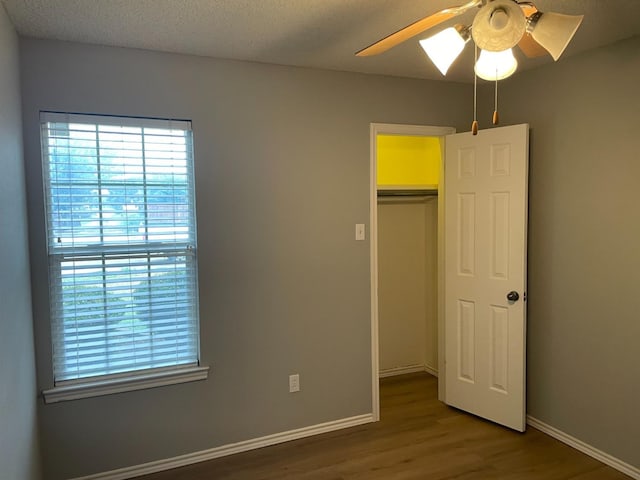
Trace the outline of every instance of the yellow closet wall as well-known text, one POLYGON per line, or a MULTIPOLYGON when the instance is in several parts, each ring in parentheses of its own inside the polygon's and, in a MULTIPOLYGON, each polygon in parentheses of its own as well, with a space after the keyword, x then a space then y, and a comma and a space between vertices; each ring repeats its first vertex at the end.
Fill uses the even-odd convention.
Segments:
POLYGON ((377 135, 377 184, 379 188, 437 188, 439 179, 440 169, 441 149, 440 138, 434 137, 390 135, 377 135))

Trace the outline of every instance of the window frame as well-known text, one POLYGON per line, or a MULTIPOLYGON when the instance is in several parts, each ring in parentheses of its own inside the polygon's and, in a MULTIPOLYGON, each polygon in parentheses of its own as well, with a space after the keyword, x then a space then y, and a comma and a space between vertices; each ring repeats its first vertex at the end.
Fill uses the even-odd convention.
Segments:
MULTIPOLYGON (((60 380, 56 380, 54 368, 56 351, 54 345, 56 335, 54 328, 53 302, 56 296, 50 292, 49 305, 49 324, 51 335, 51 361, 54 387, 42 391, 45 403, 51 403, 183 383, 208 379, 209 367, 201 365, 197 260, 196 234, 197 224, 195 205, 195 180, 192 130, 190 120, 157 119, 140 117, 40 111, 42 177, 44 190, 46 255, 49 264, 47 277, 50 289, 62 286, 62 275, 55 277, 56 266, 61 271, 65 256, 63 251, 52 246, 52 238, 50 234, 49 202, 51 201, 50 159, 48 151, 49 136, 45 132, 47 123, 63 122, 91 124, 97 126, 107 125, 128 126, 139 128, 166 128, 173 126, 190 134, 185 134, 188 151, 187 159, 190 178, 188 185, 193 212, 193 242, 185 248, 193 250, 193 260, 185 260, 185 271, 193 284, 193 291, 190 297, 195 304, 194 313, 195 318, 189 317, 195 324, 195 349, 196 362, 181 363, 158 367, 154 366, 127 371, 60 380)), ((124 255, 138 255, 142 252, 150 259, 155 254, 168 251, 177 244, 175 241, 143 242, 144 246, 141 250, 128 252, 124 255)), ((79 248, 103 257, 108 257, 110 246, 100 243, 93 246, 79 248)), ((148 319, 152 318, 153 314, 149 312, 148 319)), ((148 204, 145 198, 145 212, 148 204)), ((74 255, 73 251, 67 255, 74 255)))

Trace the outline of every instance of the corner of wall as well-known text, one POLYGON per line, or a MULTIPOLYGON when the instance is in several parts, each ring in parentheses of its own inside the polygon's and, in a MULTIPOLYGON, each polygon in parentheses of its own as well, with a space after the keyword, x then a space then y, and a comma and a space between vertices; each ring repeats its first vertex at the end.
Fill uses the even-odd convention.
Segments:
POLYGON ((36 480, 42 478, 39 448, 34 351, 26 206, 26 194, 23 153, 19 72, 18 37, 4 8, 0 6, 0 62, 3 66, 0 72, 0 153, 3 171, 0 177, 0 217, 2 221, 0 232, 0 301, 2 306, 0 322, 0 382, 3 386, 0 393, 0 479, 36 480))

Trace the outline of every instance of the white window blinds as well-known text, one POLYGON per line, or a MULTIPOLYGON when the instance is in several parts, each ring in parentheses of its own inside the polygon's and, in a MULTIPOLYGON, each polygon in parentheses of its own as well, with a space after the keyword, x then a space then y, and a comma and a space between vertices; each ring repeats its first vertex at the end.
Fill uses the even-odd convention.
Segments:
POLYGON ((46 209, 54 376, 57 385, 61 382, 156 368, 194 365, 198 363, 198 320, 196 246, 192 136, 190 122, 103 116, 46 113, 41 114, 42 153, 46 209))

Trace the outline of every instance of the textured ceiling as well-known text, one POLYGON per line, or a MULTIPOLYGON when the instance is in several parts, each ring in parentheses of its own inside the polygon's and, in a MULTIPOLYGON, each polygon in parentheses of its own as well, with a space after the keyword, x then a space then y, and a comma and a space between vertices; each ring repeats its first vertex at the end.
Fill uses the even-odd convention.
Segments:
MULTIPOLYGON (((419 78, 444 79, 418 47, 417 40, 432 33, 421 35, 379 56, 360 58, 354 56, 354 52, 424 16, 467 0, 2 0, 18 32, 24 36, 174 52, 232 59, 419 78)), ((640 0, 536 0, 535 5, 542 11, 585 15, 584 21, 563 57, 640 34, 640 0)), ((451 68, 447 80, 469 82, 472 78, 472 48, 467 46, 465 53, 451 68)), ((551 57, 529 61, 518 51, 520 70, 551 62, 551 57)), ((474 9, 463 16, 445 23, 442 28, 457 23, 472 23, 474 9)))

